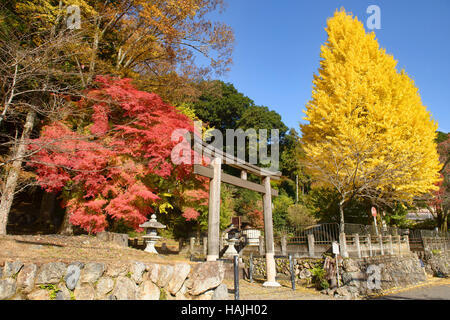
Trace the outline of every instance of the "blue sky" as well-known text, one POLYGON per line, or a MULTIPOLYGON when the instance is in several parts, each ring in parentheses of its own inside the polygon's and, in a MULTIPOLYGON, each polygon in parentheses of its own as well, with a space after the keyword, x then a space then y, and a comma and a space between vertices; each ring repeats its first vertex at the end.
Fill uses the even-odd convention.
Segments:
POLYGON ((358 17, 364 24, 371 14, 365 13, 369 5, 378 5, 381 10, 381 30, 374 30, 380 46, 384 48, 398 60, 398 67, 403 68, 414 80, 419 90, 424 104, 438 122, 440 131, 450 132, 450 0, 410 1, 391 0, 387 1, 373 1, 351 0, 342 1, 328 0, 307 1, 303 0, 227 0, 227 9, 222 14, 214 14, 214 19, 225 22, 234 29, 236 41, 231 71, 220 80, 233 83, 238 90, 255 101, 256 105, 263 105, 278 112, 286 125, 299 131, 299 124, 302 120, 304 106, 311 96, 313 74, 318 72, 320 47, 326 40, 325 26, 327 18, 332 16, 335 10, 343 7, 358 17))

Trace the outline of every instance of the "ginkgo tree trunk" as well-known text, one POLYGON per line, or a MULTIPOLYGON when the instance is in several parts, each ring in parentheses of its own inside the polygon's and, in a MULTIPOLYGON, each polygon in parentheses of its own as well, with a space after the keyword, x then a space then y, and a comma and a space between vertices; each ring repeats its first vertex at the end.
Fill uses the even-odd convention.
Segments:
POLYGON ((426 108, 422 103, 418 90, 405 71, 398 71, 393 57, 380 48, 374 33, 366 34, 363 24, 342 9, 328 20, 326 31, 328 35, 327 41, 321 48, 319 73, 314 76, 312 98, 306 106, 306 124, 301 125, 302 135, 302 145, 306 153, 305 164, 316 180, 333 189, 339 194, 341 232, 344 230, 344 217, 345 207, 353 198, 360 197, 369 198, 372 203, 399 201, 410 202, 417 196, 436 189, 435 183, 439 180, 440 163, 434 140, 437 127, 426 108))

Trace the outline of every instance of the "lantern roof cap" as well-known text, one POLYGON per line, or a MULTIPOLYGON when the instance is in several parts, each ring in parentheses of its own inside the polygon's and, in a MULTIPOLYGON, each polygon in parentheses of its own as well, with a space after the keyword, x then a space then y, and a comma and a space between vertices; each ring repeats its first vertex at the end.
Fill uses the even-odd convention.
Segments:
POLYGON ((157 228, 157 229, 161 228, 166 228, 166 225, 164 225, 159 222, 157 222, 155 214, 152 214, 151 219, 140 225, 139 226, 139 227, 144 228, 157 228))

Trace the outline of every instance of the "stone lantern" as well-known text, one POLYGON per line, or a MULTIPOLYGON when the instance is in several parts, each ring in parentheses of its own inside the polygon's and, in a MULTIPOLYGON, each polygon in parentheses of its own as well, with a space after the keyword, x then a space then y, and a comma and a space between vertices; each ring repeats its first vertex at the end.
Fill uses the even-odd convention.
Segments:
POLYGON ((235 225, 231 225, 226 231, 227 231, 228 237, 227 241, 228 243, 228 247, 226 251, 224 252, 223 257, 226 258, 231 258, 239 255, 235 247, 239 241, 239 233, 238 229, 233 226, 235 225))
POLYGON ((151 253, 153 253, 158 254, 158 253, 155 248, 156 243, 161 237, 157 235, 157 229, 161 229, 166 228, 166 226, 158 222, 157 222, 155 214, 151 214, 151 219, 143 224, 140 225, 143 229, 144 227, 146 235, 142 237, 144 238, 146 243, 146 247, 144 251, 151 253))

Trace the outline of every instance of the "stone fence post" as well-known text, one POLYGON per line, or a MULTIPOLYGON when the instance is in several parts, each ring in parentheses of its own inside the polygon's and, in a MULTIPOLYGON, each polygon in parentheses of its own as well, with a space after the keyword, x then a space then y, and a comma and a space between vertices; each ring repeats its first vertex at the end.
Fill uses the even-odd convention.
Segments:
POLYGON ((390 255, 394 255, 394 252, 392 239, 392 235, 389 235, 388 238, 390 249, 390 255))
POLYGON ((401 236, 399 235, 396 236, 397 241, 398 251, 398 255, 401 256, 401 236))
POLYGON ((190 237, 189 248, 191 254, 193 254, 195 250, 195 237, 190 237))
POLYGON ((180 238, 179 241, 179 252, 181 252, 183 248, 184 240, 185 239, 180 238))
POLYGON ((369 233, 367 236, 367 243, 369 250, 369 256, 371 257, 373 256, 373 252, 371 240, 371 236, 369 233))
POLYGON ((339 241, 341 256, 345 258, 348 258, 348 255, 346 243, 346 237, 345 233, 340 233, 339 237, 339 241))
POLYGON ((358 258, 361 258, 362 257, 360 243, 359 234, 355 234, 354 237, 354 242, 356 247, 358 258))
POLYGON ((382 255, 384 255, 383 240, 383 236, 381 235, 379 235, 379 243, 381 254, 382 255))
POLYGON ((264 238, 265 237, 261 236, 259 238, 259 252, 260 256, 263 256, 264 254, 264 238))
POLYGON ((408 253, 410 252, 409 240, 409 236, 407 235, 405 235, 404 238, 405 240, 408 253))
POLYGON ((287 254, 287 239, 286 235, 283 235, 281 238, 281 254, 284 256, 288 255, 287 254))
POLYGON ((219 252, 223 250, 222 249, 224 248, 224 233, 222 232, 220 233, 219 242, 219 252))
POLYGON ((207 246, 208 240, 208 238, 207 237, 203 237, 203 253, 206 257, 208 250, 207 252, 208 248, 207 246))
POLYGON ((315 243, 314 234, 308 234, 307 237, 308 247, 309 257, 315 257, 315 243))

